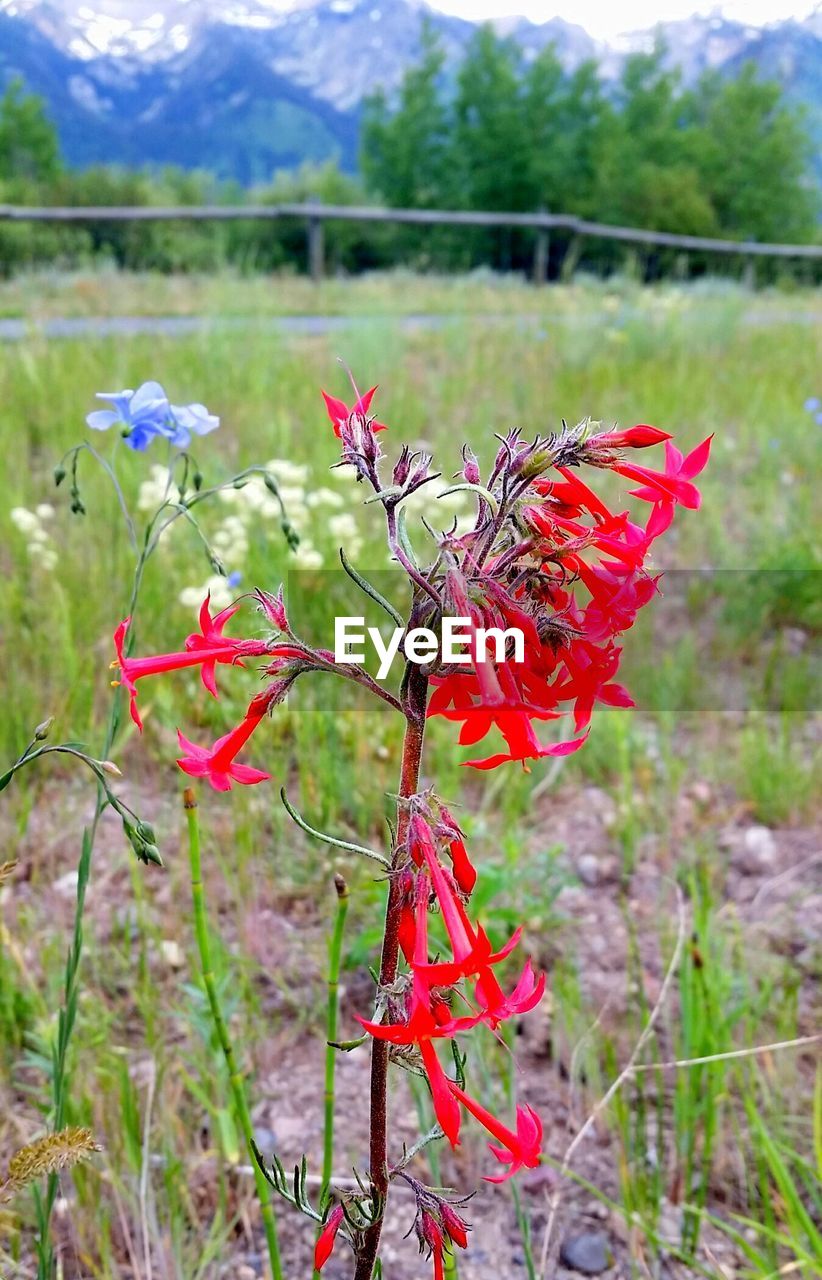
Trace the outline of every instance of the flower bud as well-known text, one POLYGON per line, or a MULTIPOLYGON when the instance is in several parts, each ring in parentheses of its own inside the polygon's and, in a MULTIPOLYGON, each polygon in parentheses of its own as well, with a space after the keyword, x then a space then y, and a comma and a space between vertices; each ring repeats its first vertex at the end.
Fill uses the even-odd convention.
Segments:
POLYGON ((468 1225, 447 1201, 441 1200, 439 1205, 443 1226, 451 1240, 464 1250, 467 1246, 467 1231, 470 1229, 468 1225))
POLYGON ((463 461, 463 468, 462 473, 466 482, 470 484, 479 484, 481 479, 481 474, 477 458, 471 449, 469 445, 465 444, 462 451, 463 461))
POLYGON ((410 473, 412 457, 411 451, 407 445, 403 445, 402 450, 393 470, 392 477, 392 484, 399 487, 404 486, 410 473))
POLYGON ((36 727, 34 734, 35 740, 42 741, 47 738, 54 722, 54 717, 50 716, 36 727))
POLYGON ((279 631, 288 633, 289 627, 288 620, 283 600, 283 589, 281 584, 276 596, 258 588, 254 590, 254 595, 258 602, 261 611, 272 625, 279 631))
POLYGON ((53 475, 55 486, 59 487, 59 486, 65 478, 67 473, 65 467, 61 464, 59 464, 54 468, 53 475))
POLYGON ((102 760, 97 762, 102 771, 114 777, 119 779, 124 776, 118 766, 113 762, 109 760, 102 760))

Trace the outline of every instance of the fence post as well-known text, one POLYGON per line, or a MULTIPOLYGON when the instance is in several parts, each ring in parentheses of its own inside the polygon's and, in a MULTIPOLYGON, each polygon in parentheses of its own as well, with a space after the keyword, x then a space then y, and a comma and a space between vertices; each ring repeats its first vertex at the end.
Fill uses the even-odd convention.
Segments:
POLYGON ((308 214, 308 249, 309 271, 310 277, 314 283, 318 283, 322 280, 324 272, 324 231, 322 219, 315 214, 308 214))
MULTIPOLYGON (((547 283, 548 271, 550 247, 550 239, 548 230, 545 226, 537 229, 534 257, 533 276, 534 284, 538 286, 547 283)), ((541 207, 539 212, 544 214, 548 211, 541 207)))

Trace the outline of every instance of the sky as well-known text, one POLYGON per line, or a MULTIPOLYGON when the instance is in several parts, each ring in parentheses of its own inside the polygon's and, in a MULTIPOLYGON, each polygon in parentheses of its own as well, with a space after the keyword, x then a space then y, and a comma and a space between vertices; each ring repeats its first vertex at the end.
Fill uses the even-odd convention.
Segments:
POLYGON ((495 18, 520 14, 534 21, 545 21, 554 16, 579 24, 595 38, 609 39, 624 32, 651 27, 657 22, 686 18, 696 13, 708 14, 719 10, 725 17, 758 25, 790 17, 804 18, 819 6, 819 0, 726 0, 718 5, 715 0, 428 0, 432 7, 445 12, 473 19, 495 18))

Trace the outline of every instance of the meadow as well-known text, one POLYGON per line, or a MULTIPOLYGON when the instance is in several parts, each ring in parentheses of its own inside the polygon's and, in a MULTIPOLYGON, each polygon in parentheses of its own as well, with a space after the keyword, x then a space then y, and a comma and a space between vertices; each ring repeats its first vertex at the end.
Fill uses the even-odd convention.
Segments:
MULTIPOLYGON (((680 520, 655 568, 666 571, 662 598, 626 641, 626 676, 637 710, 598 710, 586 749, 569 758, 480 777, 461 768, 448 726, 433 725, 429 768, 458 812, 483 870, 482 918, 494 934, 525 917, 527 949, 550 974, 535 1025, 522 1025, 518 1061, 547 1119, 547 1163, 513 1191, 483 1189, 470 1205, 475 1226, 460 1276, 562 1274, 574 1237, 596 1237, 614 1276, 811 1277, 822 1270, 822 1078, 817 1033, 822 926, 818 797, 820 571, 817 489, 821 399, 818 295, 749 291, 726 281, 642 288, 629 278, 575 281, 540 290, 482 273, 458 282, 394 274, 314 285, 291 277, 184 279, 111 275, 24 277, 0 284, 0 314, 31 321, 25 340, 0 346, 0 431, 4 477, 0 529, 0 761, 13 761, 48 715, 56 737, 99 744, 110 701, 111 633, 126 611, 132 554, 111 486, 86 455, 78 475, 85 515, 71 514, 66 483, 55 489, 53 467, 83 435, 95 393, 159 378, 175 402, 203 401, 223 424, 194 449, 206 487, 252 464, 270 463, 301 545, 291 551, 261 488, 231 491, 202 516, 204 539, 180 521, 148 565, 138 622, 141 652, 179 649, 207 584, 222 593, 214 553, 245 589, 288 583, 299 628, 327 646, 330 614, 353 590, 336 557, 340 542, 389 597, 397 588, 376 515, 348 476, 329 470, 339 454, 318 391, 346 392, 341 358, 364 386, 379 382, 379 414, 394 436, 433 447, 446 479, 459 468, 462 439, 485 461, 512 424, 531 435, 584 419, 669 428, 685 449, 716 433, 700 511, 680 520), (46 317, 120 314, 204 316, 197 333, 47 340, 37 328, 46 317), (298 335, 265 323, 269 317, 323 313, 353 320, 329 334, 298 335), (642 1038, 640 1060, 603 1107, 598 1105, 642 1038), (552 1174, 590 1114, 595 1118, 561 1178, 552 1174), (436 328, 404 325, 413 315, 438 315, 436 328)), ((254 1189, 196 961, 175 730, 182 724, 197 742, 228 729, 246 704, 248 676, 229 670, 219 704, 186 672, 146 688, 143 738, 124 726, 110 754, 125 776, 118 789, 155 827, 165 867, 139 865, 110 814, 104 818, 89 881, 80 992, 70 1056, 66 1122, 91 1126, 104 1150, 62 1181, 53 1226, 63 1277, 243 1278, 265 1275, 254 1189)), ((280 785, 311 824, 379 848, 399 760, 396 725, 319 680, 293 692, 256 748, 276 782, 201 800, 206 894, 221 939, 214 968, 247 1073, 259 1147, 275 1147, 286 1165, 321 1151, 326 940, 334 912, 333 872, 343 870, 351 891, 343 954, 341 1035, 354 1035, 353 1013, 368 1004, 384 889, 369 868, 304 836, 281 809, 280 785)), ((80 837, 94 800, 77 770, 48 761, 17 778, 0 796, 1 856, 18 864, 0 888, 0 1160, 43 1130, 53 1094, 53 1055, 76 890, 80 837)), ((336 1173, 366 1165, 365 1047, 339 1058, 336 1173)), ((0 1277, 34 1277, 31 1204, 24 1198, 0 1213, 0 1277)), ((163 483, 164 454, 118 454, 125 498, 139 517, 163 483)), ((416 1158, 434 1183, 473 1186, 481 1152, 467 1140, 455 1157, 432 1146, 416 1158)), ((505 1099, 516 1087, 508 1046, 489 1035, 476 1052, 490 1095, 505 1099)), ((310 1274, 310 1241, 284 1208, 279 1217, 288 1278, 310 1274)), ((390 1220, 382 1262, 386 1280, 427 1274, 390 1220)), ((400 1131, 431 1108, 425 1091, 403 1076, 392 1095, 400 1131)), ((444 497, 438 508, 460 519, 461 499, 444 497)), ((345 1277, 345 1259, 332 1259, 324 1275, 345 1277)))

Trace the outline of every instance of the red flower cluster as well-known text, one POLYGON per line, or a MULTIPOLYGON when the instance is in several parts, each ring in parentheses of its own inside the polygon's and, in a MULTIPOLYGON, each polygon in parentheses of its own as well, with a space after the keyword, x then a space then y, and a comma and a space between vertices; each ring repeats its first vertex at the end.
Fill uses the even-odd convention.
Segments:
MULTIPOLYGON (((232 638, 224 635, 223 629, 240 607, 236 604, 211 617, 209 595, 199 610, 200 631, 187 636, 184 652, 133 658, 126 655, 126 647, 130 618, 125 619, 115 631, 114 640, 117 657, 112 666, 119 668, 120 678, 111 684, 122 685, 129 693, 131 717, 139 730, 143 728, 137 705, 137 681, 149 676, 200 665, 203 684, 213 696, 217 697, 216 668, 218 664, 243 665, 243 658, 268 656, 271 660, 265 671, 275 678, 265 690, 253 698, 240 725, 222 737, 210 748, 199 747, 178 731, 178 739, 184 754, 177 762, 182 770, 191 776, 206 778, 216 790, 230 790, 233 781, 253 785, 270 778, 268 773, 236 762, 235 758, 270 709, 280 701, 298 672, 310 663, 302 646, 263 640, 232 638)), ((259 593, 258 597, 262 610, 270 621, 281 618, 286 626, 281 598, 259 593)))
POLYGON ((535 1167, 539 1162, 543 1125, 530 1107, 517 1107, 516 1132, 509 1129, 446 1075, 435 1048, 435 1040, 449 1039, 483 1022, 494 1030, 505 1020, 532 1010, 544 994, 545 976, 536 977, 528 960, 512 992, 506 995, 493 970, 518 944, 522 930, 517 930, 505 946, 495 952, 482 926, 471 922, 464 904, 477 875, 467 856, 460 831, 447 810, 422 797, 414 797, 407 842, 408 862, 403 871, 399 939, 410 972, 408 990, 400 1001, 389 998, 386 1009, 388 1020, 379 1022, 357 1019, 374 1038, 418 1051, 430 1085, 437 1120, 453 1147, 459 1144, 462 1107, 471 1113, 500 1145, 490 1147, 496 1158, 509 1167, 504 1174, 487 1177, 487 1181, 502 1182, 523 1167, 535 1167), (438 905, 450 945, 451 959, 429 961, 428 914, 432 901, 438 905), (451 1006, 456 999, 464 999, 468 1012, 456 1017, 451 1006), (470 996, 456 986, 464 980, 470 985, 470 996), (451 866, 443 864, 442 853, 451 866))
POLYGON ((460 745, 474 745, 496 727, 506 742, 507 751, 466 763, 486 770, 507 762, 570 754, 583 746, 595 702, 624 707, 634 705, 624 686, 614 681, 622 652, 616 638, 633 624, 638 611, 656 594, 658 578, 645 567, 653 543, 671 524, 676 504, 697 508, 701 497, 692 480, 707 464, 711 437, 684 458, 663 432, 646 425, 588 437, 572 432, 528 446, 512 434, 501 449, 487 492, 494 488, 507 515, 500 521, 488 503, 471 532, 449 543, 450 561, 444 580, 444 609, 454 616, 471 619, 470 662, 436 675, 427 714, 461 722, 460 745), (582 463, 613 470, 642 483, 631 495, 652 505, 645 525, 634 523, 626 510, 615 514, 572 469, 582 463), (525 639, 524 661, 494 661, 478 652, 477 631, 493 627, 520 629, 525 639), (539 740, 534 724, 562 716, 566 707, 572 710, 576 737, 546 746, 539 740), (665 440, 665 472, 623 462, 618 448, 645 447, 665 440), (546 477, 550 466, 555 466, 558 478, 546 477))

